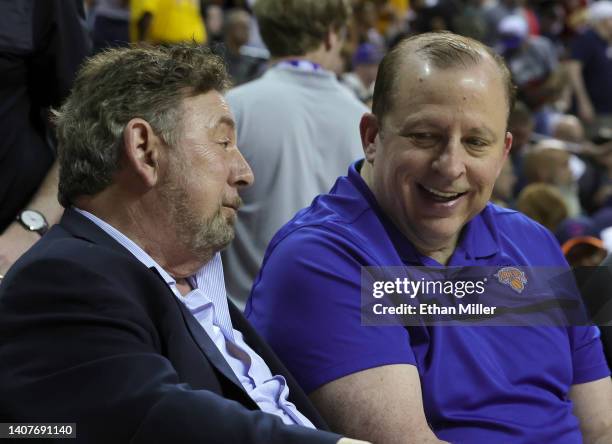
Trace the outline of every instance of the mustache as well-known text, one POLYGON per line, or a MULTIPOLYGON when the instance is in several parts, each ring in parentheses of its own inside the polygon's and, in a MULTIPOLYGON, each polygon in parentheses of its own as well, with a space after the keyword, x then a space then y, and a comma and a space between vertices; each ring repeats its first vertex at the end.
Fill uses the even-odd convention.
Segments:
POLYGON ((224 204, 224 206, 228 206, 233 208, 237 210, 243 205, 243 202, 240 196, 237 196, 233 198, 228 200, 224 204))

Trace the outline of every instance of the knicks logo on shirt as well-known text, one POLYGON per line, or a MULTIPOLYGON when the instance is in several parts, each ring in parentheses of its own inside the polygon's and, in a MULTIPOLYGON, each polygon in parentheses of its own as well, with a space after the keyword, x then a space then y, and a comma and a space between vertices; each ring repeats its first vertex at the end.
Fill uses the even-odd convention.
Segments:
POLYGON ((522 293, 527 283, 528 282, 524 272, 515 267, 505 267, 501 269, 494 275, 498 280, 501 283, 509 286, 518 293, 522 293))

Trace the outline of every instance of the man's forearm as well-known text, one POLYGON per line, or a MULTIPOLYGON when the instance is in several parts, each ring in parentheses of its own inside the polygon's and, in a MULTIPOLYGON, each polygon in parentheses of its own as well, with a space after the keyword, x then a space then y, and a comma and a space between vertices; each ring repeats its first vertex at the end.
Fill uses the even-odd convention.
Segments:
POLYGON ((585 440, 583 441, 587 444, 607 444, 612 443, 612 425, 606 429, 600 436, 593 437, 585 436, 585 440))
POLYGON ((59 166, 57 161, 55 161, 37 192, 26 207, 26 208, 36 210, 43 214, 50 226, 58 222, 63 212, 63 209, 59 203, 57 198, 59 178, 59 166))
MULTIPOLYGON (((7 227, 5 231, 0 234, 0 276, 5 274, 12 264, 40 238, 39 234, 35 232, 29 231, 18 222, 16 221, 7 227)), ((35 210, 43 214, 49 225, 57 223, 63 213, 63 209, 58 202, 57 198, 59 175, 59 168, 56 160, 37 192, 25 208, 35 210)))
POLYGON ((581 64, 576 61, 567 62, 567 71, 569 75, 571 85, 574 93, 579 104, 586 104, 591 105, 591 101, 586 90, 581 71, 581 64))

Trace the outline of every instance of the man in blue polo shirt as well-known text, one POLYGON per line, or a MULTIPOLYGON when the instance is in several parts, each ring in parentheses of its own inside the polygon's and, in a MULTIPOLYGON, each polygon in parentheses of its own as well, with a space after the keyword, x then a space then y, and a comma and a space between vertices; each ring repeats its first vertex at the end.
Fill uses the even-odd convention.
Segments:
POLYGON ((381 62, 374 95, 373 114, 365 114, 359 126, 366 159, 351 165, 347 176, 339 178, 331 193, 319 197, 278 232, 270 244, 246 310, 247 316, 278 353, 336 431, 382 443, 558 443, 612 442, 612 385, 596 327, 382 327, 361 325, 361 266, 444 265, 506 266, 511 265, 568 267, 550 232, 518 213, 488 204, 492 188, 511 147, 512 137, 505 129, 514 90, 506 66, 491 50, 472 40, 447 33, 418 35, 401 43, 381 62))

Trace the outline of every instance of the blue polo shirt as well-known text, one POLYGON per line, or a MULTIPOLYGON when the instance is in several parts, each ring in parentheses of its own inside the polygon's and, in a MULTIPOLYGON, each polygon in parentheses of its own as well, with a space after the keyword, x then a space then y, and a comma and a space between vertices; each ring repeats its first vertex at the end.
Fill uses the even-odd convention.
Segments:
MULTIPOLYGON (((610 374, 604 357, 597 327, 430 327, 362 326, 360 307, 361 266, 441 265, 430 258, 420 255, 382 213, 369 189, 360 176, 357 163, 351 166, 347 177, 340 177, 329 194, 317 197, 309 207, 301 211, 275 235, 269 246, 246 308, 247 317, 270 344, 308 393, 324 384, 354 372, 389 364, 410 364, 416 366, 420 376, 426 417, 438 438, 455 443, 581 443, 582 439, 568 394, 571 385, 604 378, 610 374)), ((490 204, 466 225, 449 265, 484 265, 567 266, 556 241, 547 230, 519 213, 490 204)))

